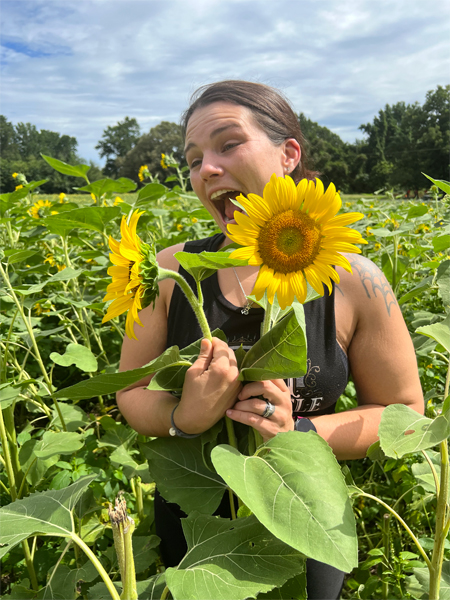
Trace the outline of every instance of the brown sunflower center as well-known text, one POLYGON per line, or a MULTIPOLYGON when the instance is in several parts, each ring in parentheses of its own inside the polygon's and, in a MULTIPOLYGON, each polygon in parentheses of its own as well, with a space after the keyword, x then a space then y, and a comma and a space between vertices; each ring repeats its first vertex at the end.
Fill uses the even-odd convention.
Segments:
POLYGON ((321 227, 310 217, 304 213, 288 210, 273 217, 262 229, 258 238, 258 250, 264 264, 278 272, 286 274, 304 269, 313 262, 320 250, 321 237, 321 227))

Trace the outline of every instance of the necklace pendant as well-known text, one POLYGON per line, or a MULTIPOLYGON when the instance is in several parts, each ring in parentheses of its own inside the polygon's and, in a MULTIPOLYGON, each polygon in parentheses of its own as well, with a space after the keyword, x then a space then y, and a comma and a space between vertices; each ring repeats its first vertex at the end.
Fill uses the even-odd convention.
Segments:
POLYGON ((247 303, 241 310, 241 314, 245 315, 246 317, 249 313, 250 307, 250 305, 247 301, 247 303))

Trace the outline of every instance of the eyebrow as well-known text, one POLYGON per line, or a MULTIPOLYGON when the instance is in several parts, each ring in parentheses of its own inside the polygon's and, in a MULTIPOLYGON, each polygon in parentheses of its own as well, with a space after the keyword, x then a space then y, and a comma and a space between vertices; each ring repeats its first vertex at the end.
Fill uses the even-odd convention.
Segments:
MULTIPOLYGON (((236 123, 230 123, 230 124, 220 127, 212 131, 210 135, 210 139, 212 139, 217 136, 219 135, 223 132, 230 129, 242 129, 240 125, 236 123)), ((195 142, 191 142, 185 147, 184 152, 185 154, 192 148, 196 146, 195 142)))

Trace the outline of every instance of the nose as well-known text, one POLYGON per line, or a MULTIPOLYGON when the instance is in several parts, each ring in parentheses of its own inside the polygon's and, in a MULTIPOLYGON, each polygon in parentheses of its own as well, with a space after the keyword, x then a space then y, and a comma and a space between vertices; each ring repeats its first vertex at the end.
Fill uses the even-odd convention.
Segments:
POLYGON ((219 176, 223 174, 223 169, 220 165, 217 155, 208 153, 205 153, 203 157, 199 173, 202 179, 206 182, 212 177, 219 176))

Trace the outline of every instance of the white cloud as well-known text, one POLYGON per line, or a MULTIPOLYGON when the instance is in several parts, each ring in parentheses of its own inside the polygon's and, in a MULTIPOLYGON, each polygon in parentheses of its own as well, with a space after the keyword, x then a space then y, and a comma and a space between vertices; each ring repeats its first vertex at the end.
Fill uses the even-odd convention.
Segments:
POLYGON ((99 161, 94 147, 106 126, 114 124, 125 116, 136 117, 145 131, 162 120, 178 121, 191 93, 200 85, 226 78, 252 79, 279 87, 290 99, 295 108, 351 141, 360 134, 358 126, 369 121, 386 103, 423 101, 428 90, 449 82, 450 4, 445 0, 434 0, 426 4, 421 0, 349 0, 345 3, 334 0, 280 0, 274 3, 263 0, 118 0, 2 0, 2 113, 13 122, 23 121, 77 137, 81 156, 99 161))

